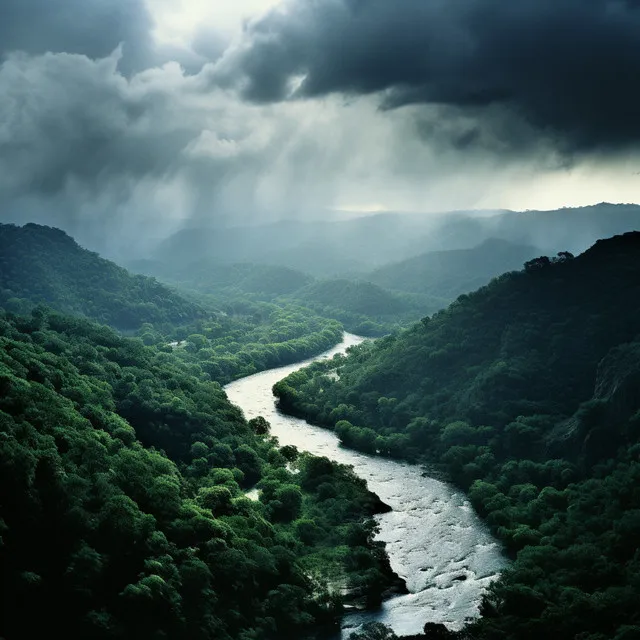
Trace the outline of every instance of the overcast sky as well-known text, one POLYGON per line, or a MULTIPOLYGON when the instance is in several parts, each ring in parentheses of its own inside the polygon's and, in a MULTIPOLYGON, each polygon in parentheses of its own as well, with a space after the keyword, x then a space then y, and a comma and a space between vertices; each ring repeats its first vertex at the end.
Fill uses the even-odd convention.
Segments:
POLYGON ((430 212, 466 208, 551 208, 600 202, 636 202, 640 200, 640 120, 637 116, 640 69, 640 3, 636 0, 205 0, 0 0, 0 218, 7 221, 35 221, 65 228, 91 246, 109 250, 159 238, 186 224, 243 223, 284 217, 329 215, 325 211, 401 210, 430 212))

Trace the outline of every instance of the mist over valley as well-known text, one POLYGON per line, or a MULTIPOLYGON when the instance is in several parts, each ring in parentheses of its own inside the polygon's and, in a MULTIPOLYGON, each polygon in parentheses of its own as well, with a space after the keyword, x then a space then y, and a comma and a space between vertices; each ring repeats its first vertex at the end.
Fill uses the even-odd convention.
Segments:
POLYGON ((19 640, 56 636, 102 640, 634 640, 640 637, 640 212, 638 96, 640 5, 630 0, 467 0, 314 0, 110 0, 0 0, 0 638, 19 640))

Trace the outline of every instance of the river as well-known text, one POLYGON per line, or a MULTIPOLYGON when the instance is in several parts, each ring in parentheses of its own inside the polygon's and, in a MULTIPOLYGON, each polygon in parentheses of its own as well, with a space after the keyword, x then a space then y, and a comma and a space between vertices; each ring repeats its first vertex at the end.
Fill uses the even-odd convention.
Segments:
POLYGON ((300 449, 353 467, 357 475, 366 480, 369 488, 391 507, 392 511, 376 516, 380 530, 375 539, 386 542, 386 550, 393 570, 405 580, 409 593, 389 598, 378 611, 350 613, 344 617, 342 637, 347 638, 351 630, 364 622, 377 621, 387 624, 399 635, 419 634, 426 622, 444 623, 451 629, 459 629, 465 621, 478 615, 478 607, 482 593, 506 565, 501 548, 475 513, 463 494, 451 485, 430 477, 419 466, 364 454, 342 447, 333 432, 278 412, 272 390, 274 383, 315 360, 330 358, 363 341, 360 337, 346 333, 341 344, 314 359, 259 373, 231 383, 225 389, 230 400, 241 408, 248 419, 261 415, 271 424, 271 434, 277 437, 281 445, 293 445, 300 449))

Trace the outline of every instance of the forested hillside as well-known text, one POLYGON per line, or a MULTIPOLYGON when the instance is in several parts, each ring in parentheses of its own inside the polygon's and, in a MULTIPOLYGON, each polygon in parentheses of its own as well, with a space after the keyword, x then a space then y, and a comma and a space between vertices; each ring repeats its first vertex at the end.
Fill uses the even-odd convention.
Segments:
POLYGON ((524 270, 503 276, 401 334, 354 348, 349 356, 301 370, 274 387, 282 407, 334 429, 346 444, 368 451, 425 461, 440 467, 463 489, 516 559, 511 569, 492 587, 483 607, 484 617, 461 634, 463 638, 536 640, 543 637, 561 639, 620 640, 640 637, 640 559, 637 550, 640 540, 640 364, 640 233, 629 233, 598 243, 576 259, 570 254, 528 261, 524 270))
POLYGON ((311 283, 313 279, 310 275, 294 269, 275 265, 247 263, 226 264, 207 260, 192 264, 175 272, 161 263, 146 266, 151 269, 155 268, 155 275, 163 279, 169 280, 204 293, 222 295, 229 297, 246 294, 252 295, 262 299, 272 299, 278 296, 292 293, 311 283))
POLYGON ((380 336, 406 326, 426 313, 439 309, 445 305, 443 301, 425 296, 415 296, 389 291, 369 282, 338 279, 340 280, 323 280, 312 283, 294 293, 291 299, 312 309, 323 316, 335 318, 344 324, 347 329, 355 333, 366 336, 380 336))
POLYGON ((531 245, 519 245, 504 240, 490 239, 470 249, 429 252, 401 262, 387 265, 366 275, 366 279, 382 287, 403 291, 426 294, 440 298, 442 308, 460 295, 474 290, 488 283, 492 278, 512 270, 519 270, 524 262, 540 255, 540 251, 531 245))
POLYGON ((167 265, 159 262, 138 261, 131 264, 131 268, 136 268, 172 284, 184 292, 189 291, 206 295, 213 307, 223 310, 251 306, 260 307, 260 303, 268 302, 297 313, 304 312, 311 318, 318 316, 339 321, 348 331, 367 336, 381 336, 407 326, 424 315, 444 307, 450 300, 426 295, 390 291, 364 280, 336 279, 316 279, 305 273, 290 268, 265 264, 242 263, 228 265, 210 261, 201 261, 173 272, 167 265))
POLYGON ((152 278, 130 274, 124 269, 82 248, 70 237, 60 230, 34 224, 27 224, 22 227, 2 224, 0 228, 0 306, 16 312, 25 312, 38 303, 45 303, 65 312, 82 315, 123 330, 135 330, 145 323, 172 325, 188 322, 204 316, 204 311, 196 304, 189 302, 152 278))
POLYGON ((305 308, 292 305, 279 305, 263 302, 252 302, 241 299, 236 301, 218 302, 222 311, 209 318, 178 327, 172 331, 168 348, 166 336, 145 325, 139 333, 145 343, 158 345, 162 349, 172 349, 176 357, 185 362, 196 362, 215 380, 222 384, 267 369, 286 365, 318 355, 339 343, 343 335, 343 328, 339 322, 322 317, 305 308))
MULTIPOLYGON (((65 234, 45 226, 0 226, 0 305, 7 308, 0 317, 0 563, 6 614, 0 619, 0 636, 26 640, 61 628, 71 638, 181 637, 250 640, 290 637, 335 621, 345 598, 372 607, 395 581, 380 547, 371 544, 372 514, 384 508, 350 470, 278 445, 261 419, 248 422, 227 400, 220 383, 314 355, 339 342, 343 324, 362 333, 381 334, 427 312, 430 296, 392 291, 357 280, 316 280, 293 269, 246 264, 184 269, 181 295, 150 278, 136 276, 80 248, 65 234), (59 310, 94 317, 139 336, 127 339, 106 326, 52 311, 44 302, 59 310)), ((640 634, 639 540, 640 536, 640 233, 630 233, 598 243, 584 254, 536 258, 400 333, 354 348, 348 357, 320 362, 275 385, 281 407, 334 429, 346 446, 431 464, 461 486, 514 558, 513 565, 491 589, 483 605, 483 618, 456 635, 469 640, 535 639, 628 640, 640 634)), ((444 271, 429 292, 452 296, 456 286, 527 249, 497 242, 470 252, 446 252, 434 259, 444 271)), ((408 291, 426 291, 426 274, 418 275, 421 258, 394 275, 408 291)), ((438 626, 431 635, 453 636, 438 626)), ((371 626, 369 637, 387 632, 371 626)))
POLYGON ((110 325, 118 330, 141 337, 144 343, 169 352, 173 349, 182 361, 202 364, 213 380, 224 383, 266 368, 283 365, 319 354, 338 343, 343 335, 340 322, 323 317, 294 303, 272 304, 263 301, 307 284, 311 277, 280 267, 263 268, 252 265, 225 266, 218 270, 205 267, 194 273, 194 280, 201 276, 202 292, 183 290, 178 293, 153 278, 131 274, 126 270, 82 248, 60 230, 28 223, 23 227, 0 225, 0 308, 24 313, 42 304, 62 312, 88 317, 110 325))
POLYGON ((381 549, 369 542, 373 527, 370 516, 383 507, 351 470, 298 452, 292 447, 279 450, 263 419, 246 422, 237 408, 230 405, 223 391, 199 366, 90 322, 38 308, 30 317, 0 315, 0 574, 2 582, 1 636, 17 640, 56 635, 74 639, 178 638, 242 640, 296 637, 312 624, 333 623, 346 593, 374 605, 393 579, 381 549), (259 502, 244 495, 251 486, 260 489, 259 502))

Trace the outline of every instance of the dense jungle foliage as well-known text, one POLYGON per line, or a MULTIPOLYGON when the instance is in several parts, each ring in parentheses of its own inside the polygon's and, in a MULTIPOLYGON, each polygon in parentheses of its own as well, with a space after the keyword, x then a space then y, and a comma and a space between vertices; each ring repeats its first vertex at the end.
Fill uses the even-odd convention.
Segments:
POLYGON ((292 296, 293 301, 303 304, 323 316, 337 319, 350 331, 359 335, 370 337, 381 336, 407 326, 412 322, 417 320, 427 311, 432 311, 442 308, 447 302, 420 295, 412 295, 400 292, 391 292, 369 282, 338 279, 318 281, 310 284, 296 292, 292 296))
MULTIPOLYGON (((228 402, 220 385, 238 377, 314 355, 339 342, 343 324, 374 336, 397 327, 411 316, 377 316, 400 301, 409 315, 417 298, 398 296, 373 285, 343 280, 316 281, 290 268, 236 264, 214 274, 204 267, 196 284, 178 293, 150 278, 135 276, 81 248, 60 231, 36 225, 1 225, 0 232, 0 411, 0 571, 3 603, 0 636, 20 640, 61 632, 71 638, 175 638, 246 640, 295 637, 323 626, 333 627, 344 602, 374 607, 388 589, 399 588, 381 548, 372 543, 373 514, 385 508, 349 469, 278 445, 263 419, 248 421, 228 402), (42 301, 59 311, 95 318, 135 337, 43 307, 42 301)), ((604 240, 576 259, 569 252, 530 260, 523 271, 506 274, 403 332, 353 348, 349 356, 318 363, 275 385, 282 407, 334 429, 345 444, 365 451, 422 461, 447 474, 467 492, 475 507, 503 542, 515 561, 483 601, 482 618, 457 634, 429 624, 421 638, 479 640, 632 640, 640 635, 640 233, 604 240)), ((361 640, 391 640, 394 634, 377 623, 358 631, 361 640)))
POLYGON ((224 309, 204 319, 178 327, 167 333, 160 332, 151 324, 144 324, 138 333, 145 344, 154 344, 165 350, 173 350, 177 358, 187 362, 195 362, 215 380, 223 384, 238 378, 263 370, 293 363, 317 355, 339 343, 343 334, 342 326, 336 321, 321 317, 303 308, 287 305, 282 306, 263 302, 255 302, 239 299, 220 304, 219 308, 224 309))
POLYGON ((203 293, 213 294, 232 299, 247 294, 256 299, 271 300, 275 297, 292 293, 311 283, 314 279, 309 275, 301 271, 281 266, 249 263, 222 264, 209 260, 194 263, 178 271, 173 271, 165 265, 156 263, 153 267, 160 277, 171 280, 203 293))
POLYGON ((424 461, 444 469, 456 483, 468 491, 469 498, 511 552, 515 563, 490 590, 482 609, 483 617, 456 637, 483 640, 537 640, 541 638, 585 640, 627 640, 640 637, 640 303, 640 232, 601 241, 577 258, 567 253, 530 260, 523 271, 504 275, 401 334, 353 348, 349 354, 295 373, 274 387, 282 407, 335 430, 345 443, 363 450, 424 461))
POLYGON ((0 317, 0 570, 2 585, 1 636, 18 640, 53 635, 71 638, 178 638, 233 640, 291 637, 318 623, 333 623, 346 594, 374 606, 393 580, 382 549, 370 542, 374 513, 384 508, 350 469, 287 448, 279 449, 264 419, 247 422, 221 389, 200 366, 91 322, 38 307, 29 318, 3 313, 0 317))

